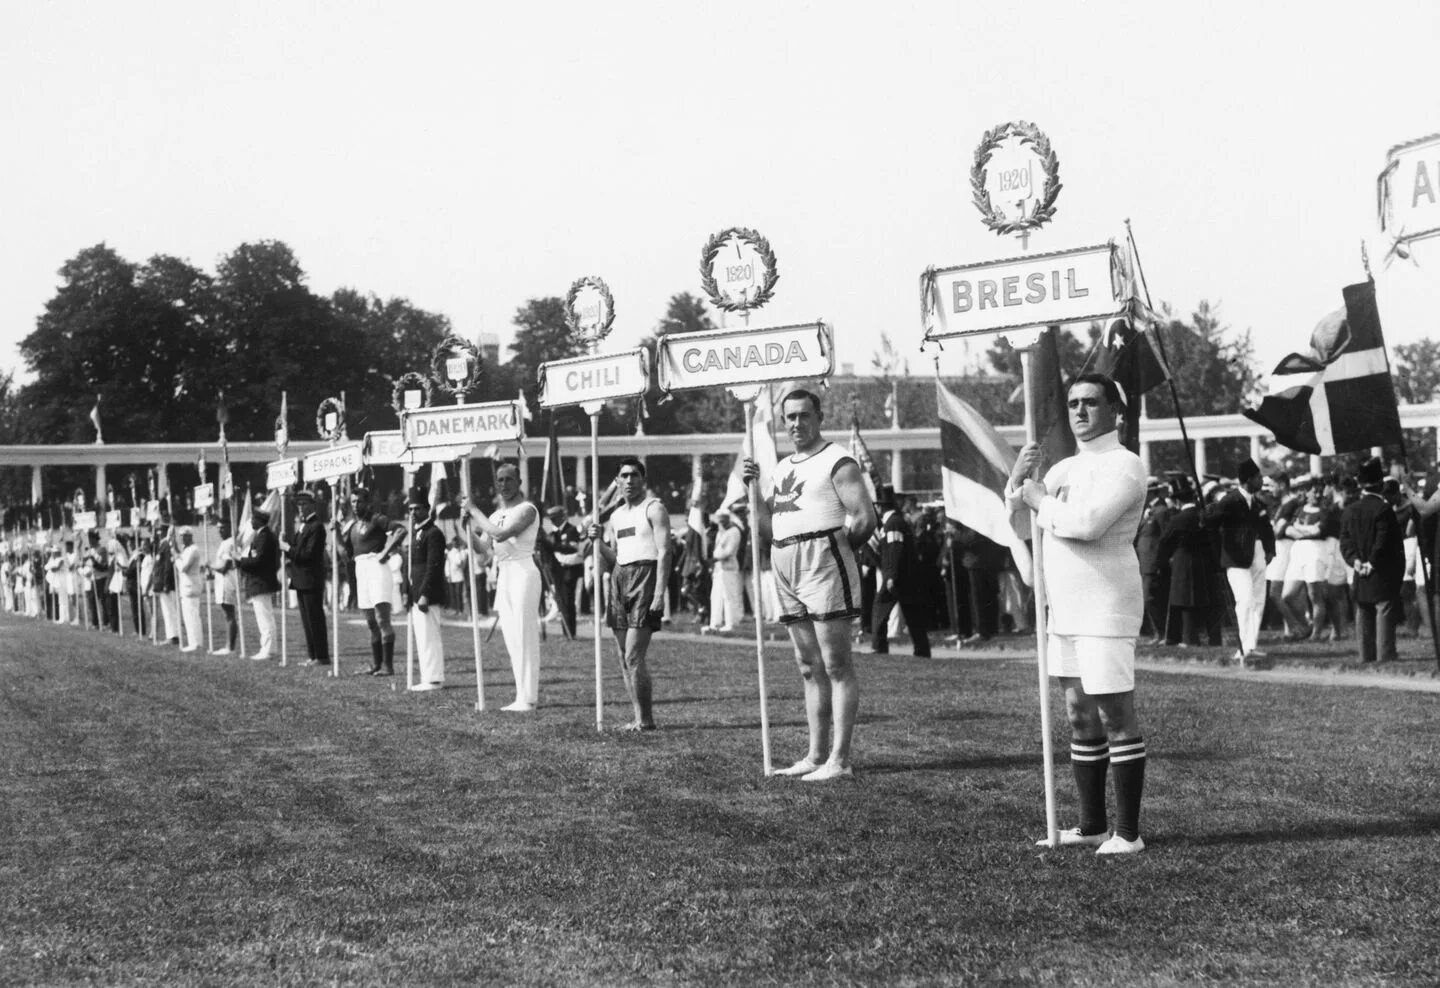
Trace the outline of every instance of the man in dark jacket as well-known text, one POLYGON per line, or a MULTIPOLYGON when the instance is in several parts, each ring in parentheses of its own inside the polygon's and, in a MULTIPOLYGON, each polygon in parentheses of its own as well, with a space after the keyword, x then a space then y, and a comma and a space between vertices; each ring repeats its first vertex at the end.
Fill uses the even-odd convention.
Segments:
POLYGON ((446 547, 444 535, 436 526, 425 492, 417 488, 411 491, 407 505, 413 528, 413 542, 408 553, 407 597, 411 624, 414 629, 416 649, 419 667, 419 681, 409 687, 413 692, 442 689, 444 677, 444 652, 441 631, 440 611, 446 606, 447 583, 444 570, 446 547))
POLYGON ((289 561, 288 567, 290 586, 296 593, 298 609, 305 637, 308 656, 305 666, 330 666, 330 656, 323 601, 325 584, 326 538, 325 527, 315 510, 315 498, 311 491, 301 488, 294 494, 300 531, 293 545, 281 538, 280 547, 289 561))
POLYGON ((1257 496, 1262 485, 1261 469, 1248 457, 1240 464, 1237 474, 1239 488, 1228 492, 1204 509, 1206 519, 1217 526, 1221 563, 1231 590, 1236 612, 1240 647, 1233 658, 1243 664, 1248 660, 1265 659, 1265 653, 1257 649, 1259 631, 1266 601, 1266 567, 1275 554, 1274 530, 1268 508, 1257 496))
POLYGON ((258 626, 260 639, 257 652, 249 657, 254 660, 267 660, 273 657, 276 623, 274 614, 273 595, 281 590, 278 577, 279 551, 277 538, 268 526, 269 514, 258 506, 253 509, 251 534, 248 548, 235 562, 243 577, 243 597, 250 602, 258 626))
POLYGON ((1359 476, 1362 492, 1360 498, 1346 507, 1341 517, 1340 548, 1345 561, 1354 571, 1353 586, 1357 611, 1357 635, 1362 662, 1396 660, 1396 630, 1401 609, 1401 591, 1405 569, 1403 533, 1392 506, 1381 494, 1385 473, 1380 459, 1370 458, 1361 465, 1359 476))
POLYGON ((881 581, 877 592, 872 623, 872 646, 875 654, 889 654, 888 621, 894 606, 898 603, 910 632, 915 656, 929 658, 931 654, 928 636, 928 616, 923 602, 926 590, 916 554, 914 532, 908 520, 898 507, 893 487, 884 484, 877 495, 877 506, 881 514, 880 524, 878 529, 881 581))

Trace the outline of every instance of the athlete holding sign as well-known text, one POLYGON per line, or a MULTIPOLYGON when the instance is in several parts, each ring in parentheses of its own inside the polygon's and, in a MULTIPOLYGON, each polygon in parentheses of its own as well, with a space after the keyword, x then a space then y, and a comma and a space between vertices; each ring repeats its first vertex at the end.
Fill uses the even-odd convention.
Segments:
MULTIPOLYGON (((800 777, 804 781, 823 781, 851 775, 851 741, 858 709, 859 687, 852 660, 850 624, 860 613, 860 580, 855 548, 865 543, 876 527, 875 508, 865 488, 859 466, 846 450, 825 440, 820 431, 823 420, 819 398, 812 392, 796 389, 783 398, 782 415, 796 452, 776 467, 774 493, 761 499, 758 521, 761 537, 770 539, 772 567, 781 606, 781 620, 789 630, 803 682, 809 733, 809 751, 803 759, 774 774, 800 777)), ((755 461, 747 459, 743 468, 748 483, 760 476, 755 461)))

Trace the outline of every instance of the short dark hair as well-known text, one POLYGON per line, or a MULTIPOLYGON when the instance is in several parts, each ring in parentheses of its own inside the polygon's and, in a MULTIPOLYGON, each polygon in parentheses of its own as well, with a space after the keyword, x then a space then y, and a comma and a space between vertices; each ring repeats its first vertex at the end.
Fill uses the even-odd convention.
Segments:
POLYGON ((634 467, 642 477, 646 477, 646 469, 644 464, 639 458, 632 456, 628 456, 621 459, 617 471, 617 475, 620 470, 628 466, 634 467))
POLYGON ((1076 386, 1082 384, 1091 384, 1100 387, 1109 403, 1123 406, 1127 404, 1121 390, 1112 377, 1099 372, 1086 372, 1074 376, 1066 385, 1066 395, 1076 386))
POLYGON ((782 410, 785 403, 791 400, 809 400, 815 412, 822 414, 821 401, 818 395, 813 392, 806 389, 795 389, 784 395, 781 401, 782 410))

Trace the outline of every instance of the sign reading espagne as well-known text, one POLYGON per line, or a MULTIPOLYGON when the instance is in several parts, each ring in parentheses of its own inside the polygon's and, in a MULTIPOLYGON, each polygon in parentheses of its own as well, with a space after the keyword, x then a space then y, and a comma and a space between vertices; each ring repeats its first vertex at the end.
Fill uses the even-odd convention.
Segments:
POLYGON ((1010 329, 1100 320, 1120 314, 1124 308, 1116 294, 1111 274, 1113 245, 1103 245, 928 271, 922 275, 921 291, 926 340, 1000 332, 1010 329))
POLYGON ((294 458, 275 460, 267 464, 266 471, 266 486, 269 491, 292 486, 299 482, 299 460, 294 458))
POLYGON ((649 383, 648 352, 642 348, 615 353, 545 362, 540 371, 541 389, 539 399, 541 407, 550 408, 635 397, 645 394, 649 383))
POLYGON ((1393 147, 1388 153, 1386 166, 1379 178, 1379 218, 1381 229, 1391 235, 1398 244, 1440 234, 1440 133, 1393 147))
POLYGON ((823 322, 765 328, 725 330, 667 335, 661 337, 656 343, 658 382, 663 391, 763 383, 774 381, 827 376, 833 371, 833 351, 830 328, 823 322))
POLYGON ((516 440, 522 436, 522 418, 516 399, 498 402, 434 407, 407 412, 402 417, 402 430, 407 446, 411 448, 468 445, 516 440))
POLYGON ((355 473, 364 467, 363 443, 355 442, 320 450, 306 455, 303 462, 304 477, 307 481, 322 480, 329 480, 355 473))

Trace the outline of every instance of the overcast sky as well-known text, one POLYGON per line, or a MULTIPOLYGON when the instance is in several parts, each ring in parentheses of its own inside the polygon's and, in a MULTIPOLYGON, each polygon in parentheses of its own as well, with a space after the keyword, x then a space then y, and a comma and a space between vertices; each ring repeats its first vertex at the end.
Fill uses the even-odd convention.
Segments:
MULTIPOLYGON (((582 274, 604 277, 616 297, 616 331, 606 348, 630 346, 658 323, 670 294, 699 291, 698 255, 709 235, 736 224, 758 228, 777 252, 781 281, 758 322, 831 321, 840 361, 865 368, 885 332, 924 374, 916 283, 922 269, 1015 256, 1019 243, 987 231, 970 199, 969 173, 982 133, 1005 120, 1033 120, 1052 140, 1064 186, 1053 222, 1030 240, 1038 252, 1118 238, 1131 218, 1152 293, 1185 314, 1209 298, 1233 331, 1252 330, 1265 373, 1339 303, 1341 286, 1364 278, 1359 245, 1370 243, 1390 344, 1439 335, 1440 245, 1383 270, 1374 184, 1390 146, 1440 130, 1434 48, 1440 41, 1440 3, 1147 3, 373 3, 5 2, 0 7, 0 221, 0 369, 20 368, 17 346, 54 292, 63 262, 102 240, 132 262, 170 253, 213 273, 217 259, 245 241, 281 239, 295 251, 317 293, 349 286, 447 314, 461 334, 496 333, 509 342, 513 313, 530 297, 562 294, 582 274)), ((960 349, 949 348, 940 367, 958 371, 960 349)))

